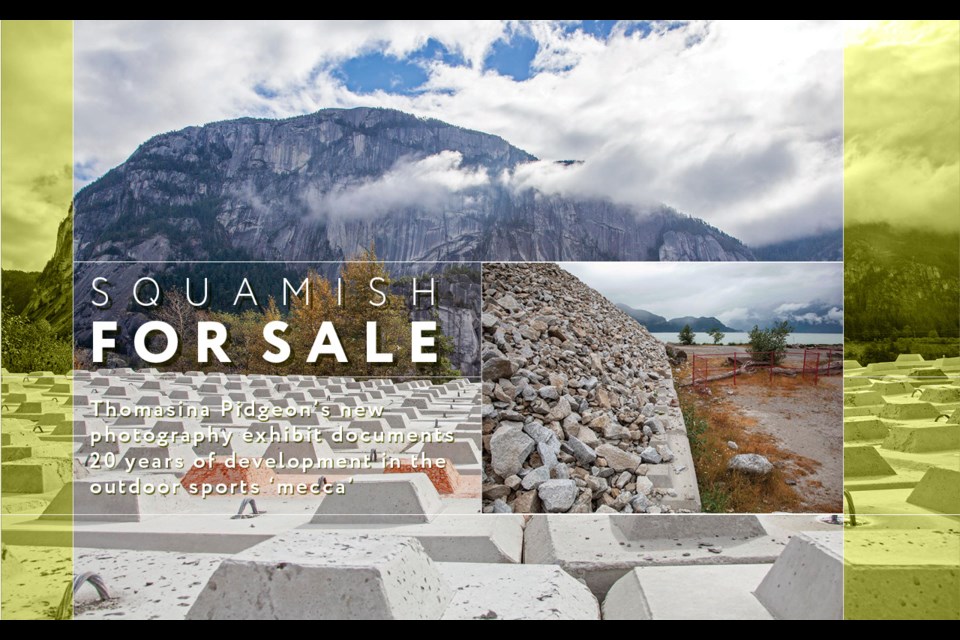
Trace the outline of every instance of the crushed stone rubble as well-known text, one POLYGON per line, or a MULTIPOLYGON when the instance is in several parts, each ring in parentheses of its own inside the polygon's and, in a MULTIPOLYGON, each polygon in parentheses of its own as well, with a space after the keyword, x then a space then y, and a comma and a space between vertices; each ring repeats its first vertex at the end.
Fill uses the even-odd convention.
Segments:
POLYGON ((485 264, 483 277, 482 350, 483 395, 484 511, 500 513, 590 513, 594 512, 651 513, 685 511, 668 506, 677 493, 669 481, 692 464, 678 460, 668 443, 668 433, 685 431, 664 345, 607 299, 555 264, 485 264))

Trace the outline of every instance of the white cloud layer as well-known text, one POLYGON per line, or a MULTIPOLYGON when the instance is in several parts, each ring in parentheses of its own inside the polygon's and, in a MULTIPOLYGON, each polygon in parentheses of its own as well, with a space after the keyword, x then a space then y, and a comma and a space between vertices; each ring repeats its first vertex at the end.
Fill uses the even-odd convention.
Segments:
POLYGON ((617 201, 641 205, 659 201, 701 218, 753 245, 840 227, 842 210, 842 28, 836 23, 694 23, 675 30, 656 29, 646 37, 617 28, 606 41, 550 23, 445 22, 267 23, 80 23, 76 27, 76 159, 87 181, 124 160, 142 141, 157 133, 206 122, 249 115, 281 117, 311 112, 326 107, 385 106, 496 134, 547 161, 509 179, 552 192, 608 196, 617 201), (353 94, 334 72, 339 62, 374 50, 402 58, 423 46, 430 37, 463 56, 468 64, 454 67, 438 60, 427 63, 428 81, 417 94, 353 94), (519 82, 482 66, 493 44, 516 31, 535 38, 539 46, 530 80, 519 82), (581 159, 586 163, 558 173, 550 160, 581 159))
POLYGON ((822 324, 828 320, 843 322, 843 267, 842 263, 597 263, 578 263, 563 263, 559 265, 614 302, 649 311, 668 318, 690 315, 716 317, 726 325, 740 329, 748 329, 755 324, 765 325, 776 318, 822 324))
POLYGON ((440 153, 417 160, 408 159, 399 161, 383 176, 329 192, 308 195, 307 202, 310 211, 317 216, 339 218, 376 217, 389 212, 416 206, 421 209, 434 210, 451 206, 455 199, 471 189, 488 184, 490 179, 484 170, 461 168, 462 156, 459 152, 445 151, 440 153))

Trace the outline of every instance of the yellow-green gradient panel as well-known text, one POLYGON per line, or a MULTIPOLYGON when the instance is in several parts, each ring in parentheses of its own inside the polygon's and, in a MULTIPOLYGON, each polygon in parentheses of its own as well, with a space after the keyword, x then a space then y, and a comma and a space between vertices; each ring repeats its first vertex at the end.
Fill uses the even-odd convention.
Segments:
POLYGON ((72 308, 72 270, 52 261, 58 244, 72 246, 69 212, 72 197, 73 25, 68 21, 4 21, 0 26, 0 60, 2 64, 2 111, 0 115, 0 207, 2 231, 3 299, 2 322, 2 497, 0 501, 0 536, 3 542, 0 616, 5 619, 48 619, 72 615, 72 600, 68 595, 65 608, 60 606, 71 583, 73 571, 73 529, 72 510, 73 440, 72 327, 63 310, 72 308), (59 515, 51 519, 51 504, 59 515))
POLYGON ((845 51, 845 319, 844 450, 846 502, 845 551, 845 616, 854 619, 960 619, 960 197, 960 21, 862 23, 848 29, 845 51))

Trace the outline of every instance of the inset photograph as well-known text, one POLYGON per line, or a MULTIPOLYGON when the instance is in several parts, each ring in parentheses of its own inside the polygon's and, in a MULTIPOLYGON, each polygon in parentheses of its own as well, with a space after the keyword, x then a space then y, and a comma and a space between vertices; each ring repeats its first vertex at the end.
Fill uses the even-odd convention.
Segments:
POLYGON ((482 326, 484 511, 488 513, 761 513, 774 512, 837 513, 843 509, 843 397, 842 393, 843 265, 790 263, 715 264, 607 263, 484 264, 482 326))

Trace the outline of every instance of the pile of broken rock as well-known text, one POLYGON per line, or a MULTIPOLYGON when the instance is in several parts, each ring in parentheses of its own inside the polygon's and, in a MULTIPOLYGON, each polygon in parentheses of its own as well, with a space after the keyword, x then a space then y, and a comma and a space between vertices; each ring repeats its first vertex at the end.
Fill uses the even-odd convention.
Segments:
POLYGON ((554 264, 485 264, 482 359, 483 381, 484 511, 498 513, 586 513, 597 512, 652 513, 697 510, 700 496, 679 496, 673 478, 691 470, 689 451, 664 345, 608 300, 554 264), (682 452, 674 451, 681 442, 682 452))

